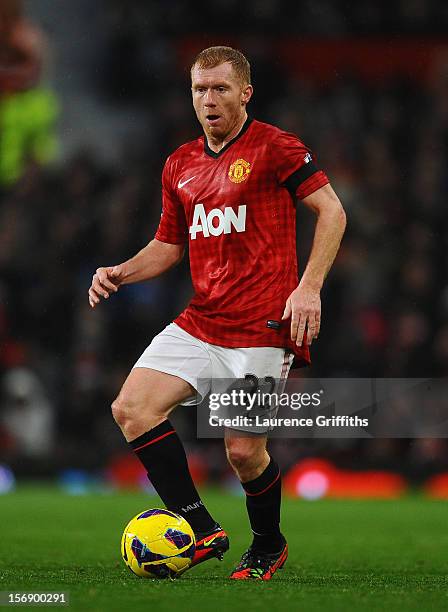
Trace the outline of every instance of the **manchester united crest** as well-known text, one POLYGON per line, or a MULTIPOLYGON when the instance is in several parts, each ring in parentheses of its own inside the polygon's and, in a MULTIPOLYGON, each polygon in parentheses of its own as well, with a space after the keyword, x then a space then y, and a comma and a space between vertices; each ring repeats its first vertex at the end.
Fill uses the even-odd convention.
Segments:
POLYGON ((235 160, 231 165, 229 169, 228 176, 231 181, 235 183, 240 183, 244 181, 248 178, 251 171, 251 164, 243 159, 242 158, 235 160))

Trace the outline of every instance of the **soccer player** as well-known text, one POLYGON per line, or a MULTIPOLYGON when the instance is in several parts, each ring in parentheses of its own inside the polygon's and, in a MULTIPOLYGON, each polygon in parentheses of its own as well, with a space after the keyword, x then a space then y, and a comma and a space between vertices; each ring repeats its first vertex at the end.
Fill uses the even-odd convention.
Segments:
MULTIPOLYGON (((345 226, 345 213, 324 172, 316 167, 312 154, 298 138, 271 125, 247 117, 246 108, 252 95, 249 63, 241 52, 228 47, 211 47, 198 54, 191 69, 193 107, 205 134, 177 149, 166 161, 162 178, 163 213, 154 239, 132 258, 118 265, 97 268, 88 294, 91 308, 118 290, 121 285, 155 278, 181 261, 188 241, 191 273, 195 294, 188 307, 151 342, 134 366, 112 406, 113 415, 128 442, 144 466, 151 481, 167 508, 184 516, 195 530, 197 545, 193 566, 212 557, 221 558, 230 545, 227 534, 207 511, 190 476, 184 448, 168 417, 174 406, 194 403, 208 393, 212 378, 243 379, 246 374, 283 380, 288 374, 294 356, 299 366, 309 363, 309 346, 319 334, 321 310, 320 290, 338 250, 345 226), (295 204, 297 197, 317 215, 312 251, 299 284, 296 256, 295 204)), ((228 429, 225 438, 227 458, 243 486, 253 540, 230 578, 268 580, 285 563, 289 549, 280 528, 281 479, 279 467, 266 450, 267 430, 250 435, 228 429)))

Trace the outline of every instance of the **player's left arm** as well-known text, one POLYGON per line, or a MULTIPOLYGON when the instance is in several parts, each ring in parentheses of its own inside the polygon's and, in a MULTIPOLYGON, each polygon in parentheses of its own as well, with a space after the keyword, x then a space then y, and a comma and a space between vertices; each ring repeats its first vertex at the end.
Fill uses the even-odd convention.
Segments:
POLYGON ((320 292, 324 281, 331 267, 339 249, 340 243, 346 227, 346 216, 340 200, 330 185, 326 184, 302 199, 303 203, 315 213, 317 218, 312 248, 306 268, 298 286, 287 299, 282 320, 291 317, 291 339, 301 346, 306 332, 305 341, 310 345, 313 339, 317 338, 320 330, 321 312, 320 292))

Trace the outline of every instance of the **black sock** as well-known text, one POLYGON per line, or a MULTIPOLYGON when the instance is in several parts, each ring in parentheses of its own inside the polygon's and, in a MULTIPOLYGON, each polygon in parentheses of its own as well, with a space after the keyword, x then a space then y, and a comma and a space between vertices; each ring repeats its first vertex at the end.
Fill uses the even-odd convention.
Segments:
POLYGON ((176 432, 170 422, 167 420, 129 443, 135 453, 147 471, 150 480, 167 509, 183 516, 190 524, 195 533, 210 531, 216 524, 202 502, 191 477, 184 448, 176 432))
POLYGON ((280 531, 281 480, 280 470, 272 456, 270 462, 262 474, 253 480, 242 484, 246 494, 246 504, 253 535, 252 547, 261 552, 272 553, 279 552, 283 545, 284 539, 280 531))

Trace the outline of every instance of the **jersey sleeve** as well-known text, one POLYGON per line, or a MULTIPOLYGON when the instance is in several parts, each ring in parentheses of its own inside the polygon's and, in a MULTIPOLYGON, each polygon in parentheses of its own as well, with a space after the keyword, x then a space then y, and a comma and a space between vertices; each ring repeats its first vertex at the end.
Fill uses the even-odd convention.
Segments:
POLYGON ((285 132, 281 132, 275 141, 272 149, 278 182, 287 188, 291 195, 296 196, 301 200, 323 186, 329 183, 329 180, 325 173, 316 166, 314 155, 301 141, 296 135, 285 132))
POLYGON ((171 244, 182 244, 188 241, 188 231, 184 208, 175 193, 173 188, 172 169, 169 157, 163 169, 162 178, 162 213, 158 228, 154 237, 159 241, 171 244))

